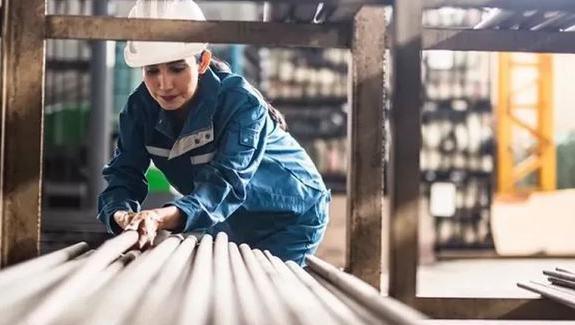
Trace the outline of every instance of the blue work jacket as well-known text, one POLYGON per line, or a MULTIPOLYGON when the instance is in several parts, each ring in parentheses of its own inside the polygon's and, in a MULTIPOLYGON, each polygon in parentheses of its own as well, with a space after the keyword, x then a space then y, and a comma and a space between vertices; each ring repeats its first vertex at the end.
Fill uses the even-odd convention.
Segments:
POLYGON ((266 104, 259 92, 238 75, 209 70, 200 77, 197 92, 190 102, 191 107, 180 134, 175 134, 173 121, 151 96, 143 83, 131 94, 119 117, 119 138, 113 158, 102 172, 109 185, 99 197, 99 218, 106 226, 109 232, 117 234, 122 231, 111 217, 117 210, 138 211, 148 191, 145 173, 151 161, 163 172, 169 181, 183 196, 165 205, 174 205, 183 213, 185 220, 184 232, 207 229, 224 224, 236 215, 242 215, 243 221, 233 223, 235 232, 239 233, 252 227, 266 227, 266 221, 271 228, 276 221, 273 216, 281 216, 282 222, 286 222, 286 216, 298 216, 307 211, 322 198, 329 194, 315 166, 302 147, 270 117, 266 104), (271 216, 267 218, 256 218, 258 225, 251 224, 249 214, 271 216))

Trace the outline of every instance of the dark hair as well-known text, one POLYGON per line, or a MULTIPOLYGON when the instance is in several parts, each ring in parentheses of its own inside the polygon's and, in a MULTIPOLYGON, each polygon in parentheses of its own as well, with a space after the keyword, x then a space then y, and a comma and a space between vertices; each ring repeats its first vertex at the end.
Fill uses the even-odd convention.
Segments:
MULTIPOLYGON (((287 124, 284 115, 277 109, 271 105, 268 101, 264 99, 267 109, 273 121, 278 124, 281 129, 287 130, 287 124)), ((224 61, 212 55, 212 59, 210 64, 210 68, 216 72, 225 72, 232 73, 230 66, 224 61)), ((255 90, 259 92, 258 90, 254 89, 255 90)))

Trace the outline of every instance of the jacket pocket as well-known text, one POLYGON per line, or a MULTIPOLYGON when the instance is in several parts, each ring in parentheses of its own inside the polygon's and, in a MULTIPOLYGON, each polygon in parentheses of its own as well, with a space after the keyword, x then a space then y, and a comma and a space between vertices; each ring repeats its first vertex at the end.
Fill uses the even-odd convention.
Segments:
POLYGON ((256 148, 259 136, 259 130, 255 130, 247 128, 241 128, 239 134, 239 144, 248 147, 252 148, 256 148))

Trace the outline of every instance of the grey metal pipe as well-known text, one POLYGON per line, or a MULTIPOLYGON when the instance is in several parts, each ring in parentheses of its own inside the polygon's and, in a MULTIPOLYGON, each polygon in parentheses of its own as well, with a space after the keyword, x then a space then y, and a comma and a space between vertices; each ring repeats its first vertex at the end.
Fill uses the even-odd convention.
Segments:
POLYGON ((555 270, 561 272, 573 274, 573 272, 569 270, 562 268, 556 267, 555 270))
POLYGON ((256 289, 267 312, 266 314, 270 323, 283 325, 288 324, 293 324, 292 318, 285 304, 280 299, 277 290, 271 280, 267 275, 258 262, 253 252, 249 246, 245 244, 241 244, 239 248, 244 261, 254 283, 256 289))
POLYGON ((575 281, 575 274, 573 274, 568 272, 558 271, 554 271, 544 270, 543 273, 545 275, 552 276, 557 278, 564 279, 570 281, 575 281))
POLYGON ((37 273, 39 273, 54 267, 80 255, 89 249, 88 244, 84 242, 81 242, 67 247, 51 253, 37 258, 14 265, 5 269, 0 272, 0 287, 8 284, 12 284, 21 279, 26 279, 37 273))
POLYGON ((30 309, 39 304, 46 295, 57 286, 73 274, 86 260, 94 251, 90 250, 71 260, 39 273, 34 274, 34 281, 29 279, 18 281, 11 285, 6 285, 1 289, 0 302, 0 324, 13 324, 20 320, 22 316, 28 313, 30 309))
POLYGON ((161 272, 143 297, 141 303, 134 312, 132 318, 126 323, 133 324, 173 324, 172 318, 177 311, 175 307, 179 306, 179 302, 182 295, 181 284, 185 281, 191 267, 195 248, 197 241, 194 236, 188 236, 178 247, 166 263, 161 272))
POLYGON ((499 9, 493 9, 486 18, 473 27, 473 29, 489 29, 497 26, 501 23, 519 14, 511 11, 499 9))
POLYGON ((298 299, 293 299, 294 296, 298 296, 298 292, 289 284, 285 281, 271 263, 265 256, 261 250, 257 249, 253 249, 253 253, 256 259, 271 280, 276 289, 281 300, 286 306, 292 318, 292 323, 299 324, 314 324, 314 318, 309 315, 298 299))
MULTIPOLYGON (((358 317, 362 320, 359 324, 382 325, 382 320, 378 318, 375 314, 347 295, 341 290, 318 274, 312 271, 311 270, 310 275, 314 279, 330 292, 345 305, 358 317)), ((384 324, 390 324, 385 322, 384 324)))
POLYGON ((2 289, 2 294, 0 297, 0 315, 3 315, 0 319, 0 324, 14 324, 33 306, 39 302, 48 290, 62 281, 76 270, 85 261, 81 260, 74 260, 59 265, 48 271, 43 276, 34 278, 34 281, 25 281, 16 285, 6 287, 2 289))
MULTIPOLYGON (((554 285, 562 286, 571 289, 569 290, 575 289, 575 282, 559 278, 552 277, 548 277, 548 281, 549 281, 554 285)), ((575 292, 575 291, 573 292, 574 294, 575 292)))
POLYGON ((174 236, 165 240, 158 246, 153 249, 146 255, 137 259, 126 267, 124 271, 110 283, 106 291, 100 295, 100 302, 95 309, 89 316, 86 322, 92 324, 108 324, 106 325, 121 324, 125 320, 141 298, 152 279, 156 276, 170 256, 176 249, 182 240, 178 237, 174 236), (110 310, 116 310, 112 314, 110 310))
POLYGON ((339 270, 335 267, 312 255, 308 255, 306 258, 307 263, 312 270, 319 274, 351 296, 383 319, 393 324, 414 324, 423 319, 426 319, 424 315, 388 297, 382 297, 377 290, 353 276, 339 270))
POLYGON ((254 255, 256 259, 267 273, 275 274, 278 272, 275 268, 271 261, 267 259, 264 253, 259 249, 252 249, 254 255))
POLYGON ((85 321, 86 316, 93 312, 93 307, 102 301, 100 299, 101 294, 106 288, 124 268, 125 266, 131 260, 119 258, 107 267, 106 269, 99 273, 97 277, 75 297, 74 301, 68 304, 67 311, 58 315, 52 323, 60 325, 73 325, 80 324, 85 321))
POLYGON ((31 324, 49 324, 68 306, 63 302, 72 301, 85 287, 89 287, 94 278, 122 253, 134 245, 138 239, 138 233, 135 231, 127 231, 112 239, 106 242, 91 255, 78 271, 73 274, 71 278, 58 287, 44 300, 26 317, 25 321, 31 324))
POLYGON ((238 313, 236 304, 237 298, 236 298, 232 281, 231 267, 228 249, 228 238, 226 233, 221 232, 216 235, 214 250, 214 280, 212 320, 213 324, 218 325, 235 325, 238 321, 238 313), (227 312, 222 312, 224 310, 227 312))
POLYGON ((572 294, 568 294, 557 289, 550 285, 547 285, 533 281, 530 281, 530 283, 522 282, 517 283, 518 287, 537 293, 544 297, 548 298, 568 306, 575 309, 575 296, 572 294))
POLYGON ((540 30, 545 30, 547 29, 551 30, 555 30, 559 28, 561 22, 569 18, 570 15, 566 13, 562 12, 558 12, 552 17, 551 17, 544 21, 532 27, 531 30, 537 31, 540 30))
MULTIPOLYGON (((267 251, 252 249, 244 244, 239 247, 229 242, 226 234, 220 232, 215 239, 208 235, 203 236, 197 249, 195 237, 171 236, 154 248, 141 253, 135 250, 121 254, 136 243, 139 235, 134 231, 129 231, 103 244, 99 249, 47 270, 33 280, 6 286, 0 297, 0 325, 13 323, 73 325, 80 324, 170 324, 176 323, 213 324, 322 324, 411 324, 413 310, 395 306, 394 301, 383 298, 366 284, 312 257, 306 259, 312 270, 310 275, 294 262, 285 263, 267 251)), ((566 288, 553 287, 556 292, 572 295, 566 288)))
POLYGON ((333 294, 299 266, 298 264, 292 261, 286 261, 287 266, 299 280, 303 284, 308 287, 308 289, 316 295, 319 300, 340 323, 345 324, 359 324, 364 322, 347 306, 343 303, 333 294))
MULTIPOLYGON (((19 299, 16 297, 25 297, 27 292, 34 292, 34 290, 42 291, 57 283, 72 272, 95 251, 90 250, 77 257, 48 269, 33 274, 34 281, 30 281, 30 278, 20 279, 11 283, 4 285, 0 290, 2 294, 0 297, 0 309, 2 309, 2 305, 15 302, 19 299)), ((0 313, 1 316, 4 313, 0 313)))
POLYGON ((235 287, 238 297, 239 310, 241 314, 241 319, 243 324, 256 325, 260 325, 267 324, 263 306, 263 302, 261 298, 258 294, 254 285, 254 281, 251 280, 248 271, 240 253, 238 246, 231 241, 228 248, 230 257, 231 269, 233 276, 235 287))
POLYGON ((181 305, 186 307, 180 310, 179 320, 178 324, 196 324, 200 325, 206 323, 208 319, 213 278, 213 267, 212 263, 213 249, 213 238, 209 235, 204 235, 201 240, 200 244, 194 259, 193 266, 190 276, 185 286, 185 295, 181 305))
POLYGON ((311 323, 318 324, 320 323, 337 324, 338 320, 329 313, 310 290, 293 274, 283 261, 266 250, 264 254, 282 278, 282 282, 287 284, 297 295, 299 299, 294 299, 297 303, 297 307, 301 313, 304 313, 311 323))
POLYGON ((123 265, 127 265, 138 257, 141 256, 142 252, 141 251, 136 249, 133 249, 121 255, 118 259, 123 265))

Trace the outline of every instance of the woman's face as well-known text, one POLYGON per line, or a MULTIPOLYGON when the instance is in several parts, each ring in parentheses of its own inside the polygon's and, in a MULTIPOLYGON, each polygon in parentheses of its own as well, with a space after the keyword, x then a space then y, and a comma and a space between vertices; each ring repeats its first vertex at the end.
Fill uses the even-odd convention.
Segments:
POLYGON ((153 65, 143 67, 144 82, 149 92, 164 110, 170 111, 179 109, 191 99, 195 93, 198 85, 198 78, 200 73, 203 73, 199 67, 194 57, 188 59, 153 65))

